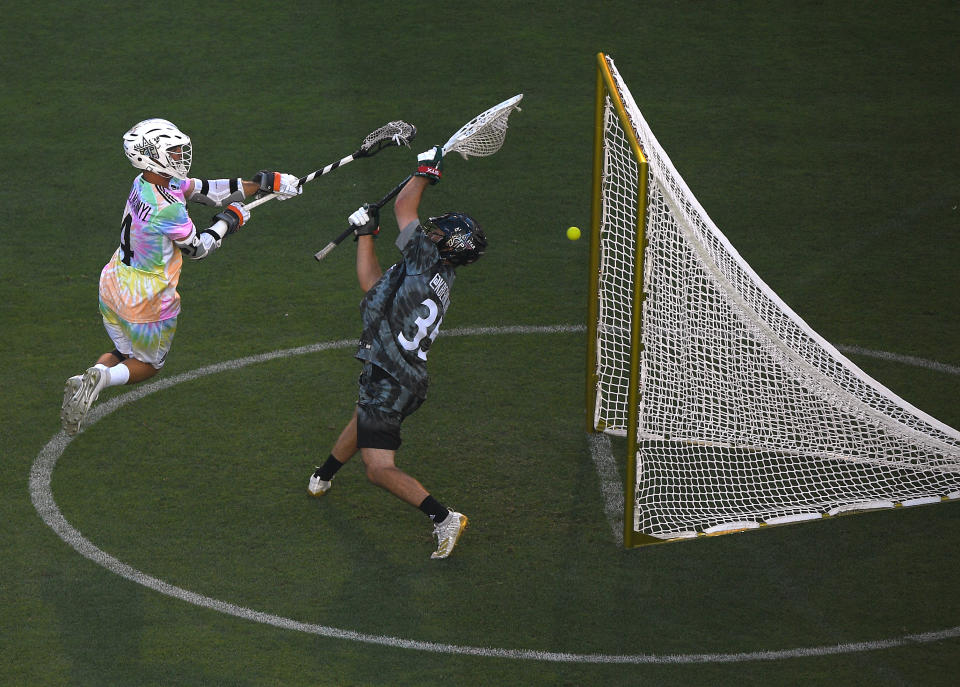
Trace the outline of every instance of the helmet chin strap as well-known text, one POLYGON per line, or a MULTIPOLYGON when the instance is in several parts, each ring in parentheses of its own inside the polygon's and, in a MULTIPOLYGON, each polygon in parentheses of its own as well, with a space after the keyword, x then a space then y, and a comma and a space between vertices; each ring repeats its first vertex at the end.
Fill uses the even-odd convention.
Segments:
POLYGON ((145 169, 142 173, 145 180, 157 186, 167 187, 172 177, 145 169))

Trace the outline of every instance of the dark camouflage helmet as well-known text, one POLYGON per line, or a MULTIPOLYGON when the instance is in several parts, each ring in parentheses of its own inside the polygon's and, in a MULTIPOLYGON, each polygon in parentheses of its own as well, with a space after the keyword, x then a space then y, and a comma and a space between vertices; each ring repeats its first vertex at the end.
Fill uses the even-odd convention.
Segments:
POLYGON ((487 246, 487 241, 484 231, 474 219, 464 213, 448 212, 442 215, 429 218, 424 229, 426 234, 433 237, 436 242, 441 258, 447 260, 451 265, 458 266, 473 263, 483 255, 487 246))

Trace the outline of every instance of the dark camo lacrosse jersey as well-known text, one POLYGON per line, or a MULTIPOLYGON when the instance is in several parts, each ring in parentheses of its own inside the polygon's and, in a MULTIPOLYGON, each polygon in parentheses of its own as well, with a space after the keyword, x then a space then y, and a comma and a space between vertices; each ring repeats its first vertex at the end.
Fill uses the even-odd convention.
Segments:
POLYGON ((454 267, 441 263, 436 245, 423 232, 419 222, 415 221, 405 227, 396 242, 402 253, 402 259, 388 269, 361 301, 361 310, 364 327, 356 357, 376 364, 393 377, 404 387, 421 398, 426 398, 428 383, 426 363, 428 353, 449 305, 450 292, 455 276, 454 267))

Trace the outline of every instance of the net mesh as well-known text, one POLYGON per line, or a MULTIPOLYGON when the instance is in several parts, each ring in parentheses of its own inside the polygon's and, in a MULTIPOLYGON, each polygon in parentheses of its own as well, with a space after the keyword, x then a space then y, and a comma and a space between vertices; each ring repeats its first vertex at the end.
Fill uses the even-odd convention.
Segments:
POLYGON ((457 152, 466 160, 469 156, 482 157, 492 155, 502 147, 508 126, 508 118, 513 111, 521 109, 516 104, 524 97, 519 94, 487 110, 471 120, 453 135, 443 147, 444 153, 457 152))
POLYGON ((630 356, 639 356, 639 374, 634 531, 660 538, 687 536, 732 523, 769 523, 778 519, 926 498, 960 497, 960 433, 911 406, 864 373, 806 325, 750 268, 702 209, 657 142, 609 56, 607 62, 630 121, 621 123, 608 93, 604 110, 597 343, 596 429, 625 436, 631 410, 628 404, 630 356), (648 162, 641 335, 638 347, 630 341, 638 207, 637 166, 624 126, 632 127, 648 162))
POLYGON ((394 146, 407 145, 415 138, 417 132, 416 127, 401 120, 390 122, 367 135, 361 145, 361 150, 365 152, 378 151, 384 147, 392 145, 394 146))

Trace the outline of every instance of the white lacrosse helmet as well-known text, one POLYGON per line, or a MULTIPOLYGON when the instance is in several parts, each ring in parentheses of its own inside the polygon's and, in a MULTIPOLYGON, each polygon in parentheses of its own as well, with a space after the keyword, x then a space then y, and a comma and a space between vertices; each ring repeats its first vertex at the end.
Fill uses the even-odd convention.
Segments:
POLYGON ((183 133, 172 123, 164 119, 152 118, 140 122, 124 134, 123 139, 124 152, 135 168, 149 171, 169 177, 186 180, 192 161, 192 146, 190 137, 183 133))

